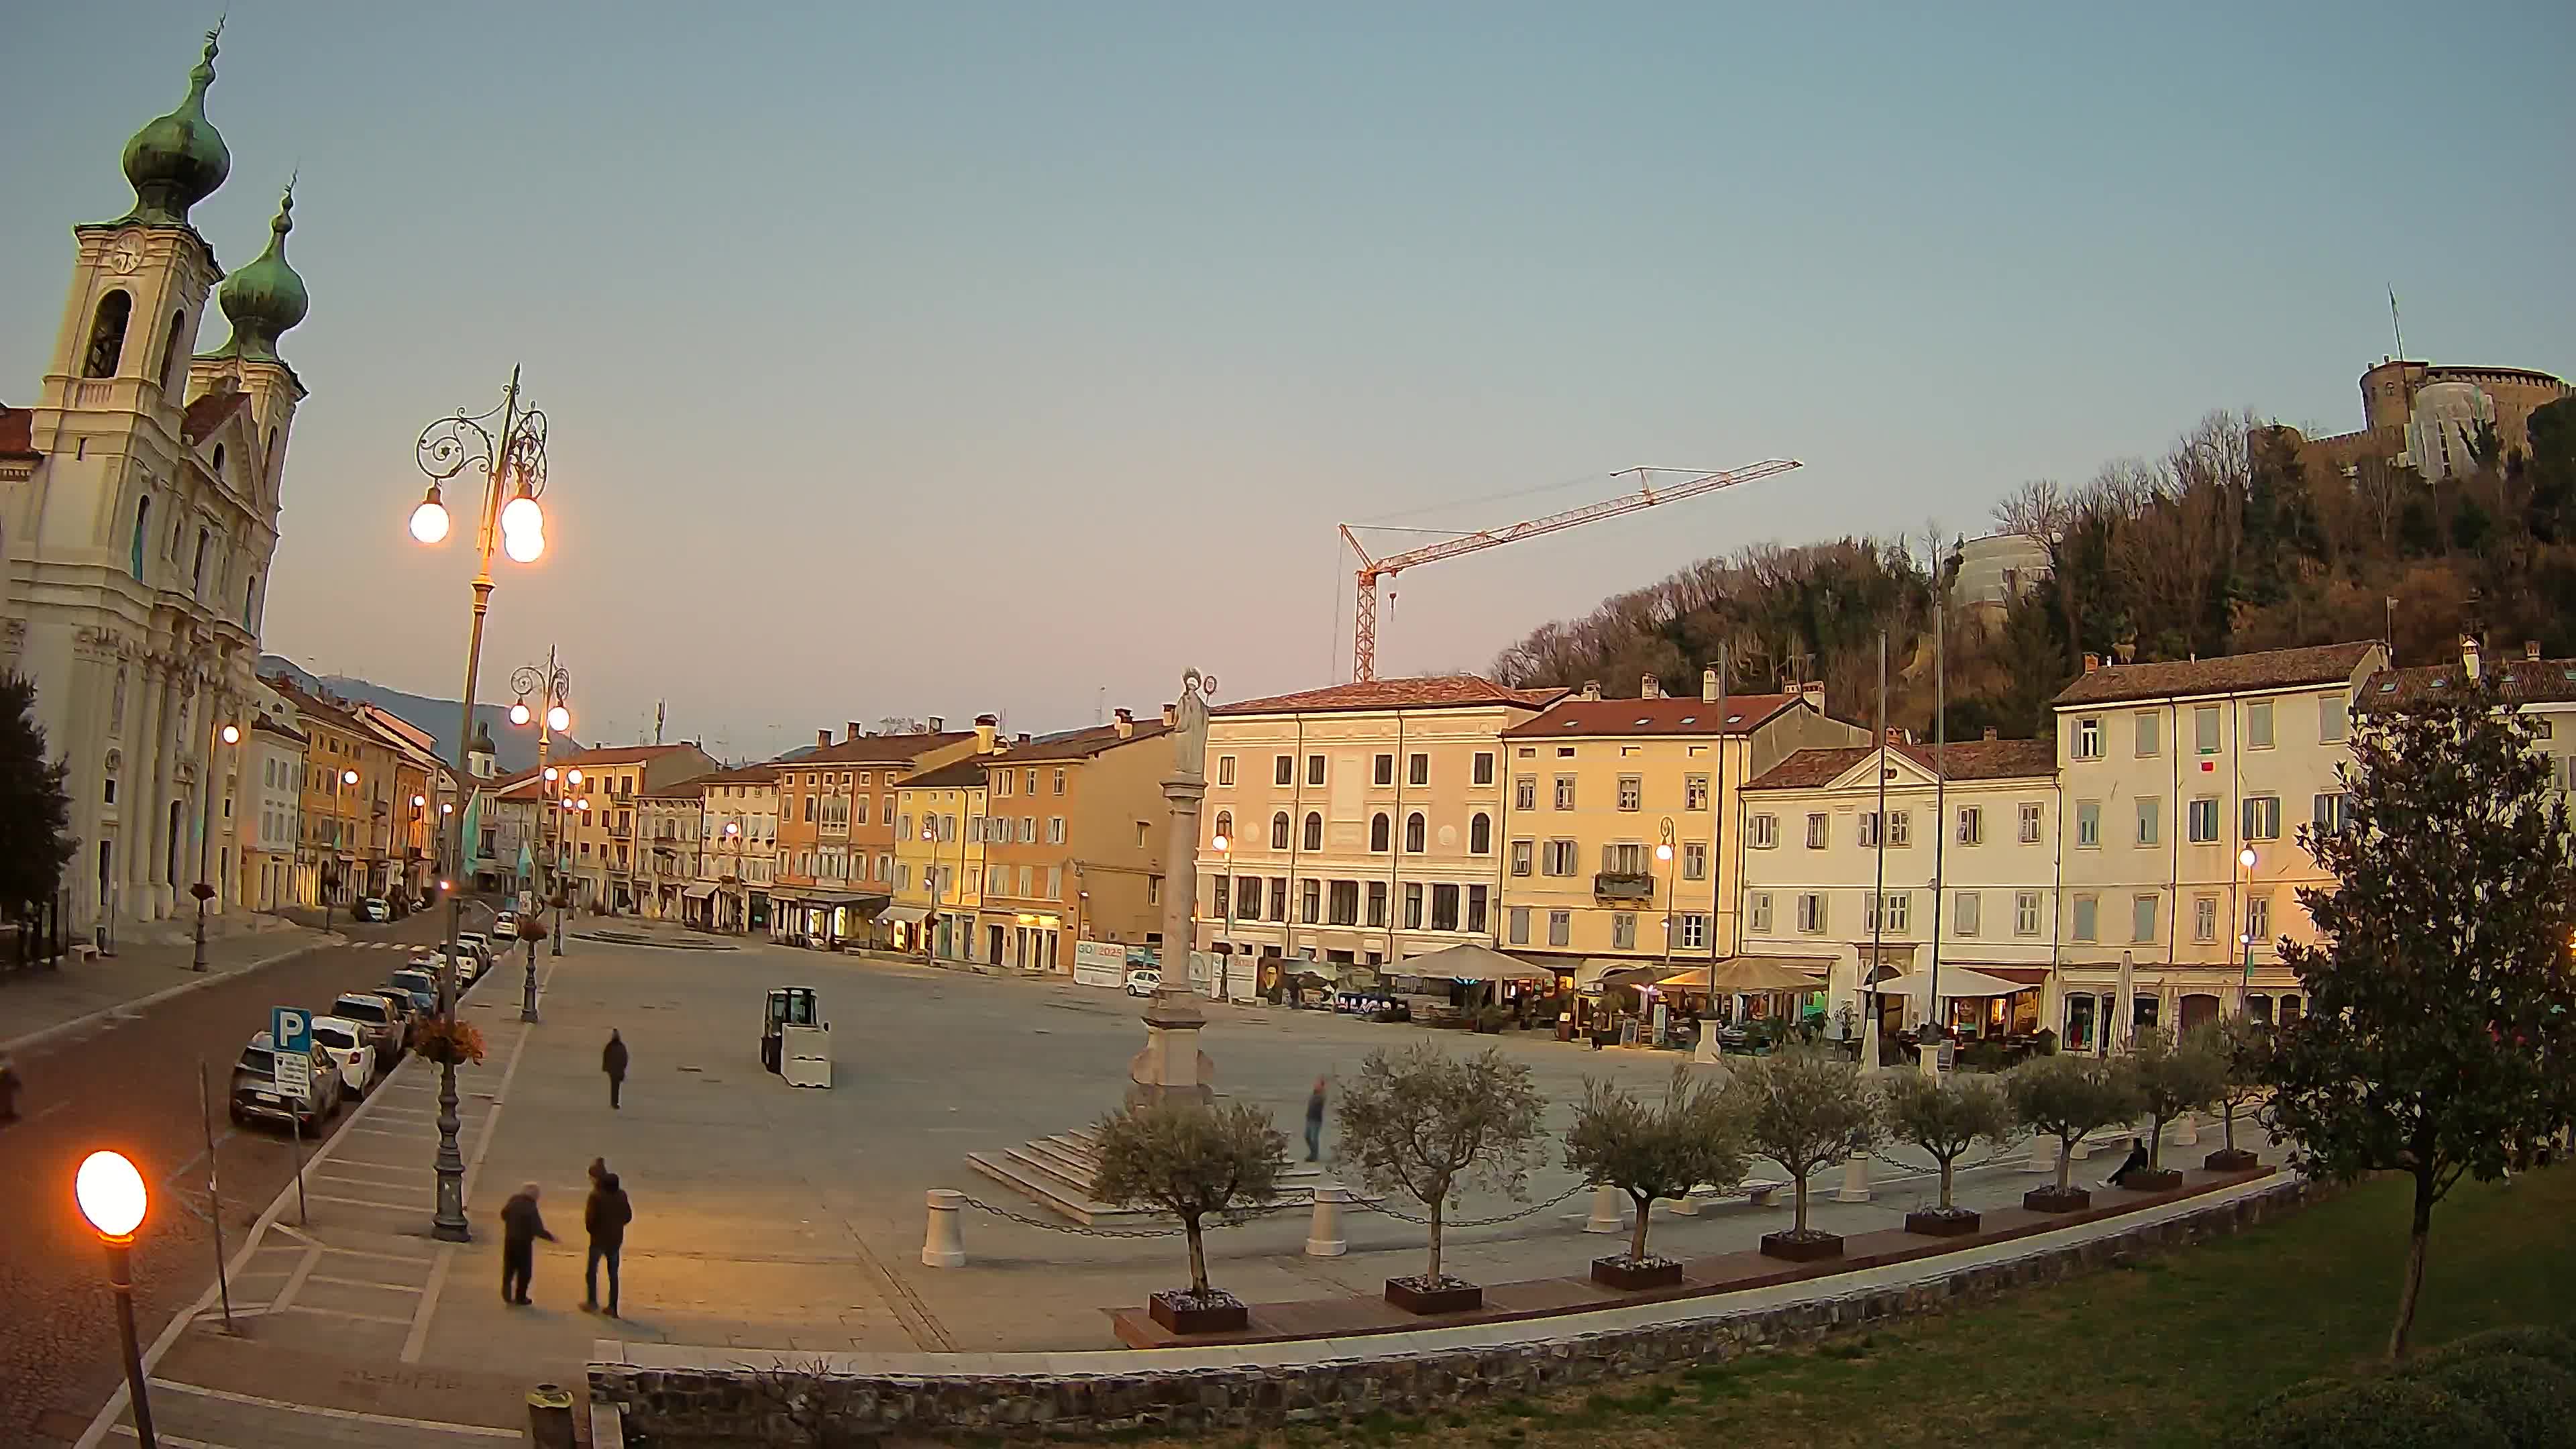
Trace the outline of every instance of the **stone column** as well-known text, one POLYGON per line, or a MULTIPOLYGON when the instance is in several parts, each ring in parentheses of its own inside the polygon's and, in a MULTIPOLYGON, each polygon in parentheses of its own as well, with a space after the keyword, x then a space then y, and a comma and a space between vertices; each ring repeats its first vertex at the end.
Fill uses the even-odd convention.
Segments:
POLYGON ((1196 900, 1195 859, 1201 803, 1205 793, 1204 756, 1208 728, 1205 694, 1214 688, 1214 680, 1192 669, 1185 674, 1180 699, 1174 709, 1175 769, 1161 784, 1170 812, 1163 903, 1161 981, 1142 1018, 1148 1032, 1145 1047, 1131 1061, 1129 1103, 1178 1100, 1205 1104, 1212 1101, 1213 1062, 1198 1048, 1198 1032, 1206 1022, 1189 981, 1196 900))

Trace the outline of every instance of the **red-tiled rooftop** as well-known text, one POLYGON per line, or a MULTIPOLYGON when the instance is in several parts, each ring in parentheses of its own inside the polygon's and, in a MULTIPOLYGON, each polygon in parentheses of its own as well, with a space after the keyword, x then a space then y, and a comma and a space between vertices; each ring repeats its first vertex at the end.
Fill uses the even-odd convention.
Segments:
MULTIPOLYGON (((2489 656, 2482 661, 2482 678, 2496 689, 2504 703, 2540 703, 2576 701, 2576 660, 2489 656)), ((2441 665, 2384 670, 2372 676, 2359 692, 2358 703, 2365 710, 2458 694, 2468 684, 2464 665, 2455 661, 2441 665)))
POLYGON ((1706 735, 1750 732, 1803 698, 1795 694, 1732 695, 1722 704, 1695 698, 1670 697, 1591 700, 1566 697, 1547 709, 1545 713, 1501 731, 1505 738, 1706 735))
POLYGON ((2069 683, 2053 701, 2059 707, 2157 698, 2197 696, 2348 682, 2377 644, 2364 641, 2274 650, 2185 661, 2100 665, 2069 683))
MULTIPOLYGON (((2053 776, 2055 740, 1980 740, 1952 742, 1942 751, 1940 772, 1950 781, 1960 781, 2053 776)), ((1874 746, 1801 749, 1741 788, 1747 790, 1822 787, 1876 753, 1874 746)), ((1935 749, 1922 743, 1895 743, 1889 749, 1916 763, 1928 772, 1935 772, 1935 749)))
POLYGON ((238 389, 203 394, 188 404, 183 412, 181 432, 184 440, 192 444, 207 437, 229 417, 249 403, 249 394, 238 389))
POLYGON ((827 746, 818 746, 802 755, 775 762, 780 770, 851 763, 881 763, 907 761, 934 750, 975 738, 971 731, 947 731, 862 735, 827 746))
POLYGON ((1513 689, 1482 677, 1464 674, 1361 681, 1219 705, 1210 712, 1226 716, 1472 707, 1506 704, 1542 710, 1568 693, 1563 688, 1513 689))
POLYGON ((1025 743, 1010 744, 1005 750, 989 758, 990 762, 1002 766, 1026 763, 1088 759, 1117 746, 1161 737, 1169 733, 1171 727, 1158 718, 1134 723, 1129 734, 1121 737, 1116 725, 1102 725, 1075 730, 1025 743))

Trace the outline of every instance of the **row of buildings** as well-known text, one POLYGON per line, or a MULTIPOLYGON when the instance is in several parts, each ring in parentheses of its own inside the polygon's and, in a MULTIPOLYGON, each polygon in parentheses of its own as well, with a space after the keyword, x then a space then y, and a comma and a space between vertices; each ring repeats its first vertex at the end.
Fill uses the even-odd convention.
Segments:
MULTIPOLYGON (((1542 967, 1569 996, 1610 979, 1686 993, 1688 976, 1753 960, 1811 981, 1803 1007, 1851 1021, 1869 984, 1946 975, 1938 1011, 1972 1036, 2054 1029, 2069 1046, 2093 1045, 2124 1008, 2116 996, 2125 965, 2134 1022, 2183 1026, 2238 1008, 2266 1018, 2298 1014, 2302 995, 2278 948, 2310 931, 2296 891, 2326 883, 2297 832, 2339 825, 2354 713, 2496 670, 2531 711, 2576 713, 2576 660, 2483 660, 2470 642, 2457 663, 2392 671, 2382 645, 2360 642, 2200 660, 2122 664, 2095 659, 2056 699, 2054 738, 1925 744, 1828 718, 1814 692, 1727 697, 1711 675, 1694 698, 1668 698, 1650 677, 1637 698, 1507 689, 1470 676, 1372 681, 1223 706, 1212 715, 1195 922, 1203 950, 1348 982, 1402 974, 1404 960, 1472 941, 1542 967)), ((1874 998, 1896 1028, 1933 1011, 1929 989, 1874 998)), ((2566 783, 2576 731, 2551 725, 2554 777, 2566 783)))

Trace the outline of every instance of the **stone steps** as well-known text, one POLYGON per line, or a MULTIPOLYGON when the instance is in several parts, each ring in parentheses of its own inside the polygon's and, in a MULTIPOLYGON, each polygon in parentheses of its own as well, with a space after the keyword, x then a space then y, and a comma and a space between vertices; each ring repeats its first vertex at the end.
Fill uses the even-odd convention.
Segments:
MULTIPOLYGON (((1013 1189, 1037 1204, 1085 1226, 1128 1225, 1159 1219, 1161 1215, 1151 1209, 1128 1209, 1097 1202, 1089 1194, 1098 1163, 1096 1140, 1091 1130, 1084 1128, 1033 1140, 997 1153, 968 1153, 967 1164, 982 1175, 1013 1189)), ((1319 1166, 1299 1163, 1282 1173, 1282 1191, 1272 1199, 1271 1206, 1311 1206, 1314 1187, 1326 1180, 1319 1166)))

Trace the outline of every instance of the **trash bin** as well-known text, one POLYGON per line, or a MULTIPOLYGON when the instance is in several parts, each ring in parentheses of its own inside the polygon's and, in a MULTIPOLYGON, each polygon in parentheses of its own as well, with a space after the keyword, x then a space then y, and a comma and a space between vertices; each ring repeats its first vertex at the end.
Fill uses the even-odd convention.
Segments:
POLYGON ((575 1449, 576 1440, 573 1413, 574 1396, 570 1391, 551 1383, 539 1383, 526 1396, 529 1419, 529 1442, 539 1449, 575 1449))

